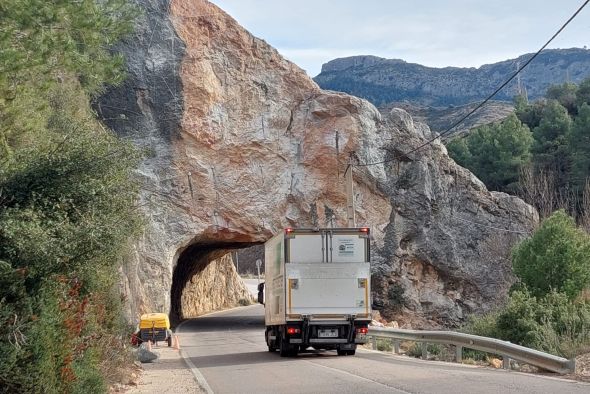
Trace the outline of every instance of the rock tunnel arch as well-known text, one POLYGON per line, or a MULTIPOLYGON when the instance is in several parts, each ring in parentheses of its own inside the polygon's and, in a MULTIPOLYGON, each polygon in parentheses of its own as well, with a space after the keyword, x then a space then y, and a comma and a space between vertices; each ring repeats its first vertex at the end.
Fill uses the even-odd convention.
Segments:
MULTIPOLYGON (((170 294, 170 317, 172 322, 176 324, 190 316, 185 313, 186 304, 183 301, 183 294, 191 282, 191 280, 201 273, 213 262, 218 261, 233 252, 262 244, 265 241, 243 240, 214 240, 196 241, 178 251, 175 265, 173 269, 172 282, 170 294)), ((204 277, 199 279, 206 280, 204 277)))

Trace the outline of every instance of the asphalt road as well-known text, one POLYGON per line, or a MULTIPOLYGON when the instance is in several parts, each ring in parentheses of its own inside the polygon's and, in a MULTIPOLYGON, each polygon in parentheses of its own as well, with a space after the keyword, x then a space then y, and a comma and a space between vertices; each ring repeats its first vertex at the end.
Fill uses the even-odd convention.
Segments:
MULTIPOLYGON (((259 283, 257 279, 242 279, 247 288, 254 297, 256 297, 258 293, 257 286, 258 288, 258 283, 259 283)), ((264 278, 260 281, 264 282, 264 278)))
POLYGON ((264 340, 264 326, 263 309, 261 304, 217 313, 186 321, 179 327, 178 331, 183 352, 197 368, 215 393, 444 393, 536 393, 557 393, 561 394, 590 393, 590 385, 561 379, 486 368, 427 361, 359 349, 356 356, 337 356, 335 351, 300 353, 296 358, 282 358, 276 353, 268 353, 264 340))

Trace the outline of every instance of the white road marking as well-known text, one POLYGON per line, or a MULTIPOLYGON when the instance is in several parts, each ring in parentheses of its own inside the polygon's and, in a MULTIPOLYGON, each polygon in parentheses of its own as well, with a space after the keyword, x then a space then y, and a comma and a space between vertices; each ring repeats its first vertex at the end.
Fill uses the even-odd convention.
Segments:
POLYGON ((215 394, 211 388, 205 378, 200 371, 194 364, 186 354, 181 350, 179 350, 180 354, 188 366, 195 378, 200 387, 208 394, 215 394))

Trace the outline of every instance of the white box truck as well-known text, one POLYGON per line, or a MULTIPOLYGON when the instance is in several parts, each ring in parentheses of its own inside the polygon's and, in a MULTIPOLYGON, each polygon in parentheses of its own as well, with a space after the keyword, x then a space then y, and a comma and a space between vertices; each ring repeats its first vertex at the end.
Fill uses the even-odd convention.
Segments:
MULTIPOLYGON (((354 355, 358 344, 365 343, 369 324, 371 320, 370 285, 370 232, 368 228, 286 229, 265 243, 265 274, 264 295, 266 332, 265 336, 269 351, 279 350, 281 356, 292 356, 310 347, 317 349, 336 349, 339 355, 354 355)), ((259 301, 263 300, 260 293, 259 301)))

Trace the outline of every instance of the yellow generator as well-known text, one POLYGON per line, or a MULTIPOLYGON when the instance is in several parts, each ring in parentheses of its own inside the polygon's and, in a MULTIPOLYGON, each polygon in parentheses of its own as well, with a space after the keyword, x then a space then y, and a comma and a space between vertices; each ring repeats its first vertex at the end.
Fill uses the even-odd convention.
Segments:
POLYGON ((166 341, 170 348, 172 345, 172 332, 170 329, 170 322, 167 314, 163 313, 150 313, 141 315, 139 327, 141 341, 145 342, 150 340, 153 344, 159 341, 166 341))

